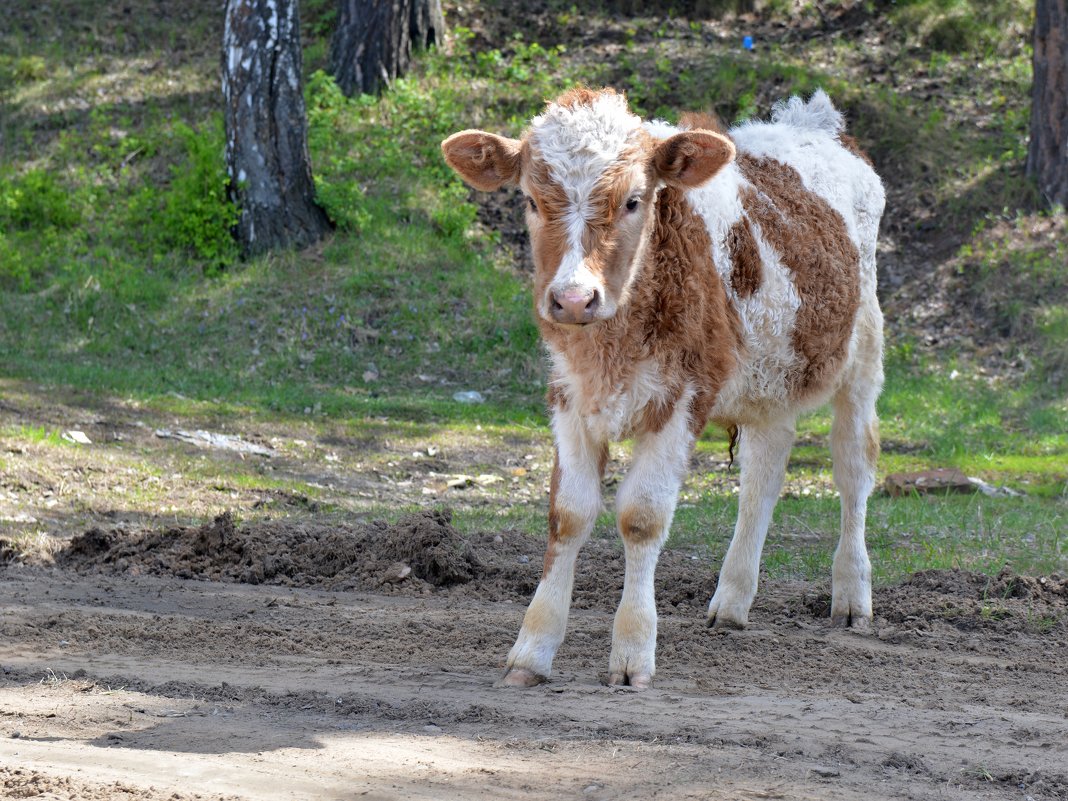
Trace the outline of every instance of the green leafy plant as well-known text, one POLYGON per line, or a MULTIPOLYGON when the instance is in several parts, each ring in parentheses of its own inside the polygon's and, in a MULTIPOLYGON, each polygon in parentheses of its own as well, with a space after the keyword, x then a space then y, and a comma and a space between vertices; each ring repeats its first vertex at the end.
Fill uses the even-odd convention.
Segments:
POLYGON ((224 136, 220 118, 198 130, 182 122, 177 122, 174 129, 185 150, 185 161, 172 167, 172 181, 164 193, 158 220, 162 242, 169 246, 190 251, 203 261, 208 271, 224 268, 237 259, 238 249, 230 231, 238 219, 239 211, 229 200, 226 189, 228 179, 224 168, 223 151, 224 136))

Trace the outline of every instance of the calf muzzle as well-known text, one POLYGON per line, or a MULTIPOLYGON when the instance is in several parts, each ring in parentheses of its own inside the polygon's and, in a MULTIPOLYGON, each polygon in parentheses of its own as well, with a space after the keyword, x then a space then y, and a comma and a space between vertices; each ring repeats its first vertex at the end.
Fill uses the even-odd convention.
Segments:
POLYGON ((570 288, 560 292, 554 291, 550 293, 550 313, 554 321, 562 324, 583 325, 594 321, 601 303, 600 291, 593 288, 570 288))

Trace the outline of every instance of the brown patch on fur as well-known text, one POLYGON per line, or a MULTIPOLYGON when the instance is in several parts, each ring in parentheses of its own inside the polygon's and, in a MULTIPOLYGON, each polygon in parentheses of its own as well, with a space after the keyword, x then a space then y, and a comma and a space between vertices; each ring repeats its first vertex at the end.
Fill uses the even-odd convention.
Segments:
POLYGON ((593 89, 583 86, 577 86, 565 92, 554 100, 547 102, 546 106, 558 105, 565 108, 573 108, 577 106, 592 106, 598 97, 605 96, 614 96, 618 94, 613 88, 607 87, 600 89, 593 89))
POLYGON ((874 419, 869 426, 866 432, 865 441, 865 455, 869 466, 874 468, 877 464, 880 452, 880 436, 878 419, 874 419))
POLYGON ((673 397, 663 401, 655 401, 648 404, 643 411, 640 427, 644 433, 657 433, 661 431, 671 418, 674 413, 678 398, 678 392, 673 397))
POLYGON ((795 398, 805 397, 827 386, 839 369, 845 357, 859 302, 859 252, 850 238, 844 218, 821 197, 806 189, 797 171, 780 161, 743 154, 737 158, 738 167, 753 187, 742 191, 741 196, 746 215, 760 226, 762 235, 779 254, 785 266, 791 270, 800 300, 793 336, 793 346, 799 357, 800 365, 787 379, 791 396, 795 398))
MULTIPOLYGON (((556 556, 557 544, 578 535, 582 529, 582 521, 575 515, 566 509, 561 509, 558 504, 558 496, 561 478, 561 469, 557 450, 554 460, 550 483, 548 522, 548 540, 543 565, 543 577, 548 575, 556 556)), ((607 443, 602 449, 601 462, 601 471, 603 475, 603 466, 607 459, 607 443)))
POLYGON ((870 166, 874 166, 867 152, 863 150, 855 138, 848 134, 842 132, 838 134, 838 140, 844 148, 864 161, 870 166))
POLYGON ((565 411, 567 408, 567 398, 565 393, 561 387, 551 381, 547 386, 546 395, 546 399, 547 407, 551 410, 565 411))
POLYGON ((656 541, 662 533, 664 528, 664 521, 661 516, 646 507, 638 506, 630 506, 621 511, 618 522, 621 534, 625 541, 636 544, 642 544, 656 541))
POLYGON ((763 265, 760 253, 748 219, 743 216, 729 228, 726 239, 726 245, 732 263, 731 286, 740 298, 748 298, 760 288, 763 278, 763 265))
POLYGON ((681 115, 679 121, 679 127, 691 130, 697 129, 706 130, 722 134, 726 134, 727 130, 721 119, 714 112, 686 112, 681 115))
POLYGON ((527 216, 533 259, 535 265, 534 292, 535 303, 543 297, 557 270, 569 246, 566 213, 569 201, 562 186, 552 178, 548 165, 533 146, 526 145, 523 149, 522 173, 531 196, 537 205, 537 211, 528 211, 527 216))

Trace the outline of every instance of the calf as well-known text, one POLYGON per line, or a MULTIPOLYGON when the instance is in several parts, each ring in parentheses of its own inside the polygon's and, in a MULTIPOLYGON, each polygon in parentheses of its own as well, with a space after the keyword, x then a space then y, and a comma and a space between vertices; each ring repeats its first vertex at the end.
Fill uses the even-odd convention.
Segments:
POLYGON ((844 131, 843 118, 821 90, 806 103, 796 97, 776 107, 768 123, 749 122, 723 133, 710 118, 692 114, 676 126, 639 120, 617 92, 573 89, 547 105, 518 141, 471 129, 443 141, 444 160, 471 185, 484 191, 518 183, 525 196, 535 266, 534 297, 537 321, 552 364, 548 395, 556 453, 551 482, 544 572, 507 661, 503 685, 530 686, 545 680, 566 630, 576 557, 601 508, 601 481, 610 441, 632 436, 635 442, 632 466, 616 497, 617 524, 626 549, 625 585, 614 623, 609 683, 646 688, 654 676, 656 628, 653 570, 668 532, 694 441, 710 420, 726 427, 739 441, 741 484, 737 524, 707 613, 710 626, 742 628, 756 592, 761 549, 781 487, 799 413, 831 401, 835 414, 831 437, 834 479, 841 497, 841 534, 833 565, 832 622, 863 629, 871 622, 870 565, 864 539, 866 501, 874 483, 879 444, 875 403, 882 384, 882 317, 876 297, 875 250, 884 194, 881 181, 844 131))

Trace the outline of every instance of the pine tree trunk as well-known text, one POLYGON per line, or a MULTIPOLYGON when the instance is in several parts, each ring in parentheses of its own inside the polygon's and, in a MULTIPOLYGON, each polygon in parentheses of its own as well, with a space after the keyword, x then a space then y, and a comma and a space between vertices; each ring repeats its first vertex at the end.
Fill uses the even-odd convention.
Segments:
POLYGON ((1027 161, 1027 174, 1037 180, 1039 190, 1046 203, 1051 206, 1058 204, 1068 207, 1068 0, 1037 0, 1033 46, 1034 82, 1032 96, 1031 135, 1027 161))
POLYGON ((223 89, 225 102, 226 156, 231 198, 241 211, 236 233, 246 255, 256 255, 278 248, 307 246, 321 239, 331 229, 329 218, 316 203, 307 144, 305 107, 301 90, 302 57, 296 0, 227 0, 223 56, 223 89))
POLYGON ((357 93, 375 94, 407 71, 413 51, 441 43, 444 35, 444 20, 440 0, 339 0, 338 26, 332 39, 329 60, 329 70, 344 93, 350 96, 357 93))

